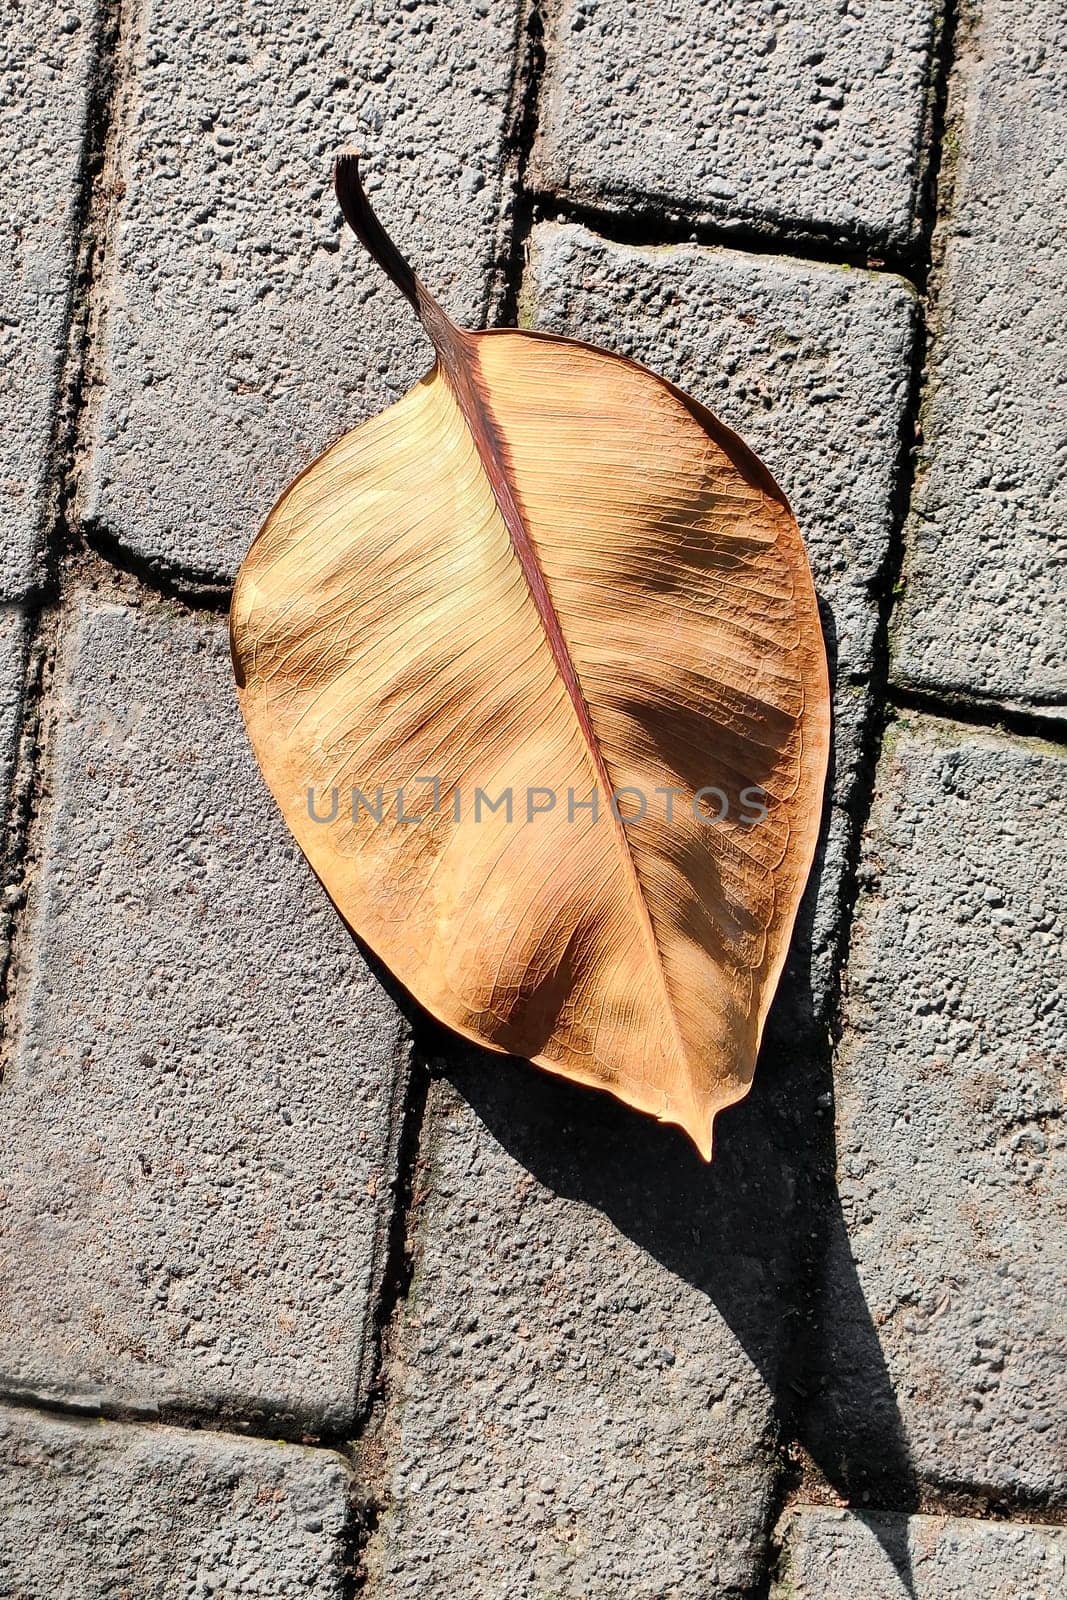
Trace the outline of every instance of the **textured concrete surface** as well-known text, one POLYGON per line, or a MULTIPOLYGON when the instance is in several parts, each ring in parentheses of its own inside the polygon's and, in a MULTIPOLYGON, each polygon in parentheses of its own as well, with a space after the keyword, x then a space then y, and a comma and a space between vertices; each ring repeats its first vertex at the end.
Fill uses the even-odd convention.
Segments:
POLYGON ((396 239, 453 315, 476 323, 484 318, 502 198, 502 139, 511 78, 518 0, 422 0, 386 10, 368 0, 340 11, 330 0, 301 0, 280 8, 269 0, 224 0, 192 18, 186 0, 157 0, 138 29, 133 67, 137 87, 120 147, 121 206, 104 357, 107 379, 88 484, 86 515, 142 557, 231 575, 278 493, 328 442, 396 398, 430 365, 431 351, 409 308, 343 225, 332 192, 333 155, 351 145, 365 152, 369 187, 396 239))
POLYGON ((759 1575, 774 1472, 773 1404, 790 1324, 786 1304, 798 1267, 792 1184, 785 1164, 772 1158, 767 1120, 752 1103, 723 1115, 738 1137, 720 1136, 721 1154, 709 1169, 669 1130, 518 1064, 487 1058, 448 1072, 463 1096, 442 1085, 432 1093, 430 1154, 416 1175, 417 1213, 413 1278, 387 1379, 390 1408, 382 1442, 385 1509, 367 1557, 374 1600, 449 1600, 459 1589, 472 1600, 581 1600, 714 1600, 746 1591, 759 1575))
POLYGON ((851 238, 900 247, 912 238, 925 160, 923 137, 939 8, 929 0, 884 0, 879 5, 803 0, 754 6, 746 0, 562 0, 557 23, 551 27, 533 179, 538 185, 625 213, 656 203, 690 218, 851 238))
POLYGON ((48 781, 54 799, 30 901, 18 1024, 2 1091, 0 1385, 5 1391, 151 1408, 176 1405, 297 1430, 347 1426, 366 1376, 366 1330, 391 1200, 393 1103, 401 1081, 401 1024, 292 845, 254 767, 237 714, 223 623, 153 607, 147 614, 87 601, 73 615, 62 642, 54 699, 61 722, 48 781))
POLYGON ((94 60, 97 4, 86 0, 56 6, 45 0, 23 0, 7 12, 0 80, 0 161, 4 174, 4 221, 0 251, 0 600, 21 597, 41 576, 41 541, 50 493, 50 446, 69 316, 80 170, 94 60))
POLYGON ((345 1462, 334 1453, 210 1433, 85 1421, 0 1409, 0 1594, 12 1600, 193 1600, 253 1596, 260 1600, 343 1600, 349 1477, 345 1462))
POLYGON ((906 588, 895 618, 894 671, 901 681, 927 689, 1031 702, 1067 701, 1067 671, 1062 640, 1067 607, 1067 568, 1063 556, 1063 529, 1067 514, 1067 446, 1064 435, 1065 385, 1062 332, 1067 310, 1067 247, 1061 220, 1067 206, 1067 23, 1060 0, 1041 0, 1022 9, 1006 0, 984 0, 979 17, 968 0, 952 83, 950 153, 956 169, 938 245, 941 255, 928 388, 923 409, 924 445, 907 533, 906 588))
MULTIPOLYGON (((915 1470, 924 1481, 1015 1494, 1063 1496, 1066 1484, 1063 1288, 1067 1258, 1063 1229, 1064 922, 1067 911, 1067 874, 1063 846, 1067 752, 922 718, 892 727, 878 772, 875 805, 865 838, 859 906, 848 971, 844 1035, 836 1073, 838 1179, 851 1256, 881 1343, 915 1470)), ((815 1412, 815 1435, 867 1439, 872 1371, 851 1369, 844 1349, 831 1347, 815 1412)), ((825 1296, 839 1303, 848 1252, 837 1251, 826 1262, 825 1296)))
POLYGON ((535 229, 522 315, 535 326, 599 344, 644 362, 709 406, 760 453, 791 500, 808 548, 824 610, 828 651, 837 676, 833 826, 827 839, 810 978, 819 1005, 826 998, 858 758, 868 707, 866 690, 878 624, 877 588, 892 538, 901 431, 915 323, 915 298, 908 284, 890 275, 693 246, 646 250, 610 244, 575 226, 546 224, 535 229))
POLYGON ((1065 690, 1055 624, 1066 460, 1053 416, 1062 383, 1063 24, 1053 2, 960 4, 944 148, 929 113, 940 0, 544 0, 379 0, 125 4, 23 0, 11 10, 0 94, 0 148, 8 171, 8 269, 0 286, 0 792, 26 726, 14 877, 3 899, 14 933, 0 1028, 0 1600, 287 1599, 470 1600, 1060 1600, 1064 1533, 1022 1524, 1067 1509, 1062 1283, 1064 750, 1022 736, 1065 690), (517 297, 522 321, 632 354, 698 396, 755 445, 791 497, 813 559, 835 685, 834 774, 825 835, 750 1098, 723 1114, 710 1168, 672 1131, 593 1093, 423 1031, 434 1079, 419 1141, 411 1086, 407 1032, 293 846, 255 771, 237 716, 222 619, 159 598, 232 574, 276 494, 325 443, 398 397, 430 362, 406 305, 342 227, 329 182, 334 152, 354 144, 384 220, 452 314, 478 325, 517 297), (921 264, 916 197, 939 166, 933 295, 829 257, 921 264), (41 616, 42 681, 22 694, 27 586, 57 572, 41 616), (897 682, 921 691, 930 714, 891 721, 876 779, 869 759, 888 713, 886 619, 897 682), (71 418, 56 415, 57 383, 72 316, 86 362, 71 418), (990 723, 1010 701, 1012 736, 948 721, 961 695, 990 723), (66 495, 62 548, 39 551, 54 493, 66 495), (780 1510, 800 1463, 803 1497, 851 1508, 780 1510), (912 503, 910 459, 918 394, 924 428, 912 503), (679 243, 706 230, 749 251, 679 243), (605 237, 546 220, 568 209, 605 237))
POLYGON ((928 1516, 904 1517, 800 1507, 788 1515, 779 1535, 783 1545, 778 1577, 771 1587, 772 1600, 897 1600, 1055 1600, 1067 1590, 1067 1529, 928 1516))

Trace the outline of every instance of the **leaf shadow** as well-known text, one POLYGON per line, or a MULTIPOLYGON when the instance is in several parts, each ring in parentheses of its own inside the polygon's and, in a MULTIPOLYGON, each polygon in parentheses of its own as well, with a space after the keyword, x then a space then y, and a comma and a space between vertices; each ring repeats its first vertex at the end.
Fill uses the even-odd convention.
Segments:
MULTIPOLYGON (((768 1388, 782 1439, 798 1441, 832 1489, 851 1505, 910 1510, 917 1504, 917 1484, 893 1387, 851 1254, 846 1225, 835 1186, 827 1178, 831 1118, 819 1102, 826 1095, 824 1069, 805 1048, 776 1043, 764 1051, 750 1097, 719 1116, 714 1161, 706 1166, 679 1130, 644 1119, 607 1096, 544 1074, 524 1063, 438 1038, 431 1046, 435 1071, 448 1081, 512 1158, 552 1193, 599 1209, 628 1239, 710 1299, 768 1388)), ((887 1551, 912 1594, 910 1573, 896 1543, 887 1551)))
MULTIPOLYGON (((421 1061, 452 1086, 509 1155, 550 1192, 601 1211, 621 1233, 709 1299, 764 1381, 783 1442, 799 1444, 832 1490, 851 1506, 906 1514, 918 1506, 918 1483, 891 1378, 855 1265, 836 1181, 832 1057, 826 1020, 827 1000, 812 990, 811 947, 817 897, 826 854, 837 746, 833 745, 819 845, 786 968, 770 1015, 752 1088, 745 1101, 721 1113, 716 1123, 714 1160, 706 1165, 681 1131, 639 1115, 608 1096, 462 1041, 425 1012, 361 944, 367 962, 412 1022, 421 1061)), ((915 1594, 905 1529, 892 1515, 868 1522, 912 1600, 915 1594)), ((830 608, 820 599, 832 683, 836 678, 836 632, 830 608)))

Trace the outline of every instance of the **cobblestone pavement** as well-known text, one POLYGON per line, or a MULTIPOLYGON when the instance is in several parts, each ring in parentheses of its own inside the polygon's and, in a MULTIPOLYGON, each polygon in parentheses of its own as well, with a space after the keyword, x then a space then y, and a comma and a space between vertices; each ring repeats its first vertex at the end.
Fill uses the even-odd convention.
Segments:
POLYGON ((1067 677, 1064 644, 1067 22, 1057 1, 921 0, 433 0, 225 0, 197 9, 180 0, 21 0, 9 18, 0 120, 8 221, 0 296, 0 784, 6 803, 0 1186, 0 1596, 5 1600, 271 1596, 385 1600, 1052 1600, 1067 1591, 1062 1092, 1067 677), (708 403, 762 452, 796 508, 813 559, 835 678, 836 739, 823 845, 750 1099, 723 1116, 710 1169, 671 1131, 522 1065, 485 1061, 394 1000, 331 911, 263 791, 236 715, 223 621, 235 567, 274 495, 332 438, 403 392, 428 360, 413 319, 343 229, 329 183, 333 151, 358 144, 381 212, 455 316, 566 332, 638 356, 708 403))

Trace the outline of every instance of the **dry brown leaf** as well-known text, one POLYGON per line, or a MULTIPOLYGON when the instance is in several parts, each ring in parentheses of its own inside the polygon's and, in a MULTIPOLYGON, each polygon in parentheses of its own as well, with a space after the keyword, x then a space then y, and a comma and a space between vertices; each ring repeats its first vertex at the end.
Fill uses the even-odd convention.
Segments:
POLYGON ((464 1036, 615 1096, 686 1131, 708 1159, 715 1112, 745 1095, 817 838, 829 739, 828 677, 812 579, 797 526, 781 491, 747 446, 698 403, 639 365, 587 345, 528 331, 465 332, 449 321, 384 234, 363 193, 354 156, 338 163, 337 191, 348 222, 414 307, 437 351, 436 365, 400 401, 336 442, 284 492, 241 567, 231 614, 233 652, 243 714, 262 770, 297 840, 345 919, 427 1009, 464 1036))

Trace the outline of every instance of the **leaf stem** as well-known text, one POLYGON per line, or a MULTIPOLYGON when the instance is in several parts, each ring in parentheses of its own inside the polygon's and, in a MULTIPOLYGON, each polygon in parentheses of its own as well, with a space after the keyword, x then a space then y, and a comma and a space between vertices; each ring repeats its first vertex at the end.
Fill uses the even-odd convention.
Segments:
POLYGON ((334 171, 335 192, 345 220, 380 268, 409 301, 440 356, 453 357, 463 335, 428 290, 385 230, 371 206, 365 191, 359 171, 359 155, 354 152, 345 152, 336 161, 334 171))

